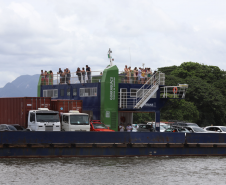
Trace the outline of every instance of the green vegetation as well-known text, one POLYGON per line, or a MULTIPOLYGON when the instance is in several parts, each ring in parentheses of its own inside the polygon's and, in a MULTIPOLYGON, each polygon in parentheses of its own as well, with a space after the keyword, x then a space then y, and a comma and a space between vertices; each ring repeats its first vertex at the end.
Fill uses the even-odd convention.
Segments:
MULTIPOLYGON (((191 62, 185 62, 178 66, 174 66, 159 68, 158 70, 166 74, 166 86, 174 86, 180 83, 185 83, 189 85, 186 95, 186 98, 181 100, 174 99, 170 99, 165 107, 161 111, 161 121, 174 120, 184 120, 197 123, 199 126, 214 125, 226 125, 226 86, 225 88, 226 80, 226 73, 217 66, 209 66, 202 64, 191 62)), ((134 119, 143 120, 136 117, 141 117, 134 113, 134 119)), ((153 120, 153 116, 151 114, 149 118, 144 118, 147 120, 153 120)))

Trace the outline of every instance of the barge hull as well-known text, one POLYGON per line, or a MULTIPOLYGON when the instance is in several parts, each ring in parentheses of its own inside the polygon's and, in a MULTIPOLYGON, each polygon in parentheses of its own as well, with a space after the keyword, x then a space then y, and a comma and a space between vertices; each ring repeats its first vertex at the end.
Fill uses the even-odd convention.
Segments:
POLYGON ((152 157, 153 156, 222 156, 226 155, 226 134, 210 133, 199 134, 191 133, 185 135, 184 133, 157 133, 146 132, 140 133, 118 132, 0 132, 0 158, 29 158, 58 157, 121 157, 144 156, 152 157))

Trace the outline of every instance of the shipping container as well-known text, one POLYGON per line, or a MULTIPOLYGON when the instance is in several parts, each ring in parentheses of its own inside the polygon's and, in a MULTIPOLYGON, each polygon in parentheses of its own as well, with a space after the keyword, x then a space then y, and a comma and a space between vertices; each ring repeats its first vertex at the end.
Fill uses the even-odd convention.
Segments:
POLYGON ((51 107, 51 98, 47 97, 16 97, 14 98, 0 98, 0 124, 18 124, 26 128, 27 126, 27 119, 29 110, 36 110, 39 108, 46 108, 50 109, 51 107))
POLYGON ((78 110, 81 114, 82 112, 82 100, 66 100, 54 99, 56 100, 51 100, 51 110, 54 110, 59 112, 60 114, 58 115, 61 115, 63 113, 67 113, 71 110, 78 110))

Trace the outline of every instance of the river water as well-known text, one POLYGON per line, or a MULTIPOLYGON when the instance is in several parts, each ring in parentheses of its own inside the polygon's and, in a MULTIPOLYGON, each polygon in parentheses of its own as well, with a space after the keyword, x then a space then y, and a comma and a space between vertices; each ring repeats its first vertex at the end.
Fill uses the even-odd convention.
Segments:
POLYGON ((226 184, 226 157, 154 157, 150 158, 146 157, 125 157, 123 158, 66 158, 32 159, 0 159, 0 184, 20 184, 27 185, 33 184, 40 185, 44 184, 53 185, 89 184, 91 185, 102 184, 106 185, 117 184, 158 184, 162 185, 169 184, 198 184, 196 185, 205 184, 226 184))

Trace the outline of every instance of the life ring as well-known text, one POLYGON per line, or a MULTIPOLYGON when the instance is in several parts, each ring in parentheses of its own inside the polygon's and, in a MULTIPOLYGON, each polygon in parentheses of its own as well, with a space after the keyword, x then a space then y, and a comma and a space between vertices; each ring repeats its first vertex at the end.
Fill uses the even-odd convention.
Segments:
POLYGON ((178 90, 177 87, 174 87, 173 89, 173 93, 175 93, 176 94, 178 90))
POLYGON ((121 116, 120 119, 120 121, 124 123, 126 120, 124 116, 121 116))

